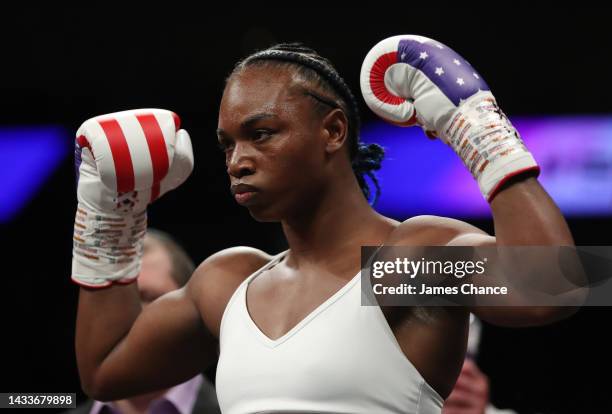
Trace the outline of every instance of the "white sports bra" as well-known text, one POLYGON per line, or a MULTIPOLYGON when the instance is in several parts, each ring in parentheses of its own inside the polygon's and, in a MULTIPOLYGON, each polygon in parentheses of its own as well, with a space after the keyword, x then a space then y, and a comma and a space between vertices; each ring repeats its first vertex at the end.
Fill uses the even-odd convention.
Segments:
POLYGON ((232 295, 223 314, 220 330, 220 356, 217 368, 216 381, 217 396, 222 412, 228 414, 267 413, 408 413, 421 414, 440 413, 443 399, 423 378, 402 351, 380 307, 361 305, 360 273, 280 338, 272 340, 257 327, 247 310, 246 293, 249 283, 260 274, 280 262, 287 252, 282 252, 244 281, 232 295))

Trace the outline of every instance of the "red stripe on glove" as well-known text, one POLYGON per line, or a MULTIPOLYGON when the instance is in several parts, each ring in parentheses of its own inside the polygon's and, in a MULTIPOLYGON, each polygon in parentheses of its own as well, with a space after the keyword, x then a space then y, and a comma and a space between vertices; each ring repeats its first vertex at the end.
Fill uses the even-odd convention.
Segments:
POLYGON ((135 180, 133 166, 129 149, 125 136, 117 120, 115 119, 99 120, 99 123, 103 129, 110 147, 114 163, 117 182, 117 191, 121 193, 129 192, 134 190, 135 180))
POLYGON ((181 122, 180 118, 176 113, 172 112, 172 116, 174 121, 175 127, 175 131, 179 132, 177 131, 180 129, 181 123, 181 122))
POLYGON ((86 147, 87 148, 89 149, 91 153, 93 158, 95 159, 95 155, 94 155, 89 142, 85 136, 84 135, 80 135, 77 139, 77 143, 81 149, 86 147))
POLYGON ((393 105, 399 105, 405 102, 405 99, 392 94, 387 88, 384 82, 385 73, 390 66, 397 63, 397 52, 392 52, 381 55, 376 61, 372 67, 370 73, 370 87, 376 98, 385 103, 393 105))
POLYGON ((143 130, 147 141, 153 169, 153 185, 151 195, 151 201, 153 201, 159 196, 160 190, 160 182, 167 174, 169 167, 169 160, 163 133, 156 118, 153 114, 143 114, 136 116, 143 130))

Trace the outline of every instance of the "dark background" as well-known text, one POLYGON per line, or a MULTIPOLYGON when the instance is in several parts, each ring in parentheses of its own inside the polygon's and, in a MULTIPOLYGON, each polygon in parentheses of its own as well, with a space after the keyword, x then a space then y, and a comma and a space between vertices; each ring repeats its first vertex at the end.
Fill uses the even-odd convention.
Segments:
MULTIPOLYGON (((609 14, 606 10, 551 7, 514 9, 497 4, 480 7, 415 9, 410 3, 331 9, 303 3, 294 9, 244 8, 237 3, 223 12, 173 4, 133 7, 110 5, 59 9, 26 7, 4 10, 0 26, 0 124, 61 124, 72 134, 83 120, 99 114, 140 107, 161 107, 177 111, 192 136, 197 166, 189 181, 150 208, 150 225, 173 233, 185 246, 197 263, 222 248, 238 245, 256 246, 271 253, 280 251, 284 242, 278 225, 257 223, 230 198, 222 157, 215 146, 216 117, 224 79, 237 60, 256 49, 281 41, 302 41, 331 59, 357 94, 361 61, 373 44, 391 35, 409 33, 425 35, 447 44, 464 56, 486 79, 505 112, 511 115, 611 113, 612 58, 609 14)), ((0 257, 2 265, 0 392, 80 392, 73 347, 77 288, 69 282, 75 192, 72 159, 70 154, 34 199, 13 221, 0 226, 0 257)), ((552 326, 519 330, 485 326, 479 363, 491 380, 493 403, 525 412, 609 412, 610 332, 610 309, 590 308, 552 326)), ((610 245, 610 217, 569 219, 577 245, 610 245)), ((492 222, 467 220, 492 233, 492 222)), ((364 122, 374 118, 362 103, 364 122)))

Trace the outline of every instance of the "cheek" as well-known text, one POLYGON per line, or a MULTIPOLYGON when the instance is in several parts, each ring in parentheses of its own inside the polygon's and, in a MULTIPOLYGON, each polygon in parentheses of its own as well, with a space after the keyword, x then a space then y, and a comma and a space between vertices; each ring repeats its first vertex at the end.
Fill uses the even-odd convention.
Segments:
POLYGON ((316 137, 304 135, 294 135, 282 140, 282 144, 275 148, 270 159, 272 165, 286 176, 291 177, 295 180, 312 179, 322 167, 324 162, 324 153, 323 149, 318 147, 316 137))

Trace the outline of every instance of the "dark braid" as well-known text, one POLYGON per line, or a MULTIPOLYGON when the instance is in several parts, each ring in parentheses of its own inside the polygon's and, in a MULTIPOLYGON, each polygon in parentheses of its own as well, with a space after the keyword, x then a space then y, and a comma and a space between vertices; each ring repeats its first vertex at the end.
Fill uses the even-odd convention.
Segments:
POLYGON ((273 46, 265 50, 257 52, 247 57, 238 63, 232 72, 232 75, 242 70, 248 66, 260 65, 285 66, 295 68, 304 79, 314 83, 331 96, 320 96, 316 94, 307 92, 310 97, 314 99, 321 109, 326 109, 330 107, 342 109, 348 120, 349 155, 354 173, 366 199, 370 201, 370 189, 366 181, 365 176, 370 178, 376 189, 376 194, 372 201, 373 206, 380 195, 380 187, 377 179, 373 171, 380 169, 382 160, 384 156, 384 149, 377 144, 366 145, 360 142, 359 134, 360 128, 360 120, 357 102, 349 87, 328 59, 321 56, 314 50, 306 47, 299 43, 287 43, 273 46))

